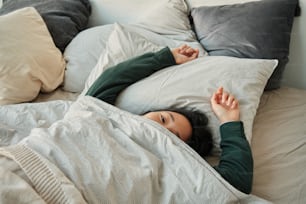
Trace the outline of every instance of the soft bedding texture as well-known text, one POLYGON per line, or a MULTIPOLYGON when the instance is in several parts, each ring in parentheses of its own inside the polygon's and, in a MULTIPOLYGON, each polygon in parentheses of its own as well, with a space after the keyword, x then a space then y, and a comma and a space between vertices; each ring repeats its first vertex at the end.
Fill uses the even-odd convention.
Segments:
MULTIPOLYGON (((57 198, 62 198, 68 201, 73 199, 77 201, 78 197, 73 195, 82 195, 84 200, 89 203, 184 203, 188 202, 197 203, 210 202, 222 203, 245 202, 251 203, 261 202, 265 203, 265 201, 254 196, 244 194, 238 191, 222 179, 220 175, 185 143, 152 121, 129 113, 91 97, 86 96, 80 98, 70 106, 63 118, 54 123, 48 128, 42 128, 32 129, 30 135, 20 142, 17 146, 0 150, 2 155, 7 155, 15 160, 28 175, 31 180, 32 176, 37 179, 32 181, 33 187, 42 198, 50 193, 48 189, 58 192, 57 198), (39 180, 43 178, 45 170, 52 175, 51 179, 55 180, 56 185, 46 186, 39 180), (81 194, 76 194, 75 190, 66 191, 71 181, 81 194), (36 168, 32 168, 29 162, 35 159, 36 168), (46 194, 41 194, 42 189, 46 194), (19 154, 20 151, 27 154, 19 154), (34 186, 37 182, 40 186, 34 186)), ((34 190, 28 187, 29 192, 34 190)), ((4 165, 2 169, 9 168, 4 165)))
POLYGON ((26 7, 35 7, 44 20, 53 39, 56 46, 63 52, 70 41, 74 38, 77 33, 86 28, 91 11, 91 7, 88 0, 36 0, 3 0, 3 6, 0 10, 0 15, 6 14, 15 10, 26 7))
POLYGON ((83 92, 83 96, 87 92, 89 88, 102 73, 106 69, 132 57, 138 56, 147 52, 155 52, 161 49, 162 47, 150 42, 146 38, 139 35, 134 32, 131 32, 127 29, 118 24, 115 24, 114 29, 111 33, 105 46, 105 50, 101 55, 96 66, 91 72, 87 79, 85 84, 85 88, 83 92), (133 44, 135 46, 129 46, 133 44))
POLYGON ((91 71, 94 67, 98 61, 99 57, 104 50, 108 38, 113 29, 113 25, 109 25, 92 27, 85 30, 81 32, 70 42, 65 50, 64 55, 66 62, 65 78, 62 89, 66 91, 72 92, 76 92, 80 93, 84 88, 86 79, 87 79, 91 71))
POLYGON ((49 92, 57 88, 63 81, 64 76, 65 62, 59 49, 55 46, 51 36, 43 20, 37 11, 33 7, 28 7, 9 13, 10 14, 0 16, 0 54, 1 58, 0 71, 0 105, 25 102, 33 100, 37 96, 40 91, 49 92))
MULTIPOLYGON (((213 92, 220 86, 231 92, 240 100, 241 106, 241 118, 244 123, 247 140, 251 141, 252 133, 252 125, 261 94, 267 81, 277 64, 277 60, 243 59, 231 57, 211 56, 204 56, 183 65, 175 66, 170 67, 155 73, 147 78, 132 85, 122 92, 119 96, 116 102, 116 106, 136 114, 143 114, 149 111, 171 108, 180 108, 185 107, 195 110, 199 110, 207 114, 210 122, 209 125, 212 131, 214 139, 214 153, 218 153, 220 140, 219 129, 219 122, 211 110, 210 103, 210 98, 213 92), (238 89, 235 87, 242 87, 238 89)), ((83 92, 83 96, 90 86, 101 73, 106 69, 124 60, 144 53, 145 52, 155 51, 161 48, 136 33, 125 30, 118 24, 116 28, 110 35, 105 51, 101 56, 98 63, 91 73, 86 83, 86 87, 83 92)))
POLYGON ((195 34, 192 30, 188 16, 189 14, 188 6, 184 0, 164 0, 166 1, 161 1, 157 3, 153 6, 148 9, 145 14, 138 19, 135 24, 141 27, 151 31, 162 35, 167 36, 172 39, 186 41, 194 41, 196 38, 195 34))
POLYGON ((257 1, 262 1, 260 0, 204 0, 206 1, 200 0, 186 0, 190 8, 198 7, 203 6, 213 6, 228 5, 242 3, 252 2, 257 1))
POLYGON ((191 14, 198 39, 207 51, 209 55, 214 55, 231 56, 245 58, 279 59, 279 63, 273 74, 266 85, 266 90, 279 88, 281 83, 283 72, 288 61, 290 37, 296 7, 298 0, 265 0, 240 4, 216 6, 206 6, 196 7, 192 9, 191 14))
MULTIPOLYGON (((281 87, 280 89, 263 93, 254 122, 252 142, 252 149, 254 160, 254 171, 253 194, 268 200, 274 203, 285 204, 292 202, 304 204, 306 192, 303 186, 306 182, 306 176, 304 171, 306 160, 306 150, 305 146, 306 130, 304 123, 306 115, 305 113, 306 107, 306 94, 305 90, 301 90, 281 87)), ((67 101, 57 101, 50 102, 22 104, 5 106, 0 106, 0 126, 1 138, 0 142, 1 146, 17 143, 21 139, 29 134, 32 129, 38 127, 46 128, 56 121, 62 119, 69 109, 72 103, 67 101), (20 125, 26 121, 25 126, 20 125)))
MULTIPOLYGON (((146 12, 139 16, 134 13, 129 12, 131 19, 126 21, 129 17, 125 19, 120 19, 120 13, 115 20, 126 30, 137 32, 144 37, 158 45, 173 47, 176 47, 184 43, 200 49, 200 55, 206 54, 201 44, 197 40, 194 32, 191 28, 188 16, 189 14, 188 8, 186 4, 183 0, 173 0, 169 1, 161 1, 151 7, 146 7, 146 12), (170 16, 167 18, 162 18, 162 16, 170 16)), ((76 92, 80 93, 84 88, 85 82, 89 74, 96 64, 100 55, 104 52, 107 41, 110 34, 114 28, 114 24, 94 27, 85 30, 78 34, 67 47, 64 53, 67 64, 63 89, 66 91, 76 92)), ((99 2, 92 1, 93 5, 94 4, 99 2)), ((129 4, 134 3, 130 1, 129 4)), ((124 2, 120 2, 121 5, 124 2)))
MULTIPOLYGON (((65 73, 65 79, 62 89, 70 92, 81 93, 84 89, 87 90, 89 86, 89 82, 92 84, 91 78, 94 73, 91 72, 100 60, 100 57, 104 55, 104 52, 107 52, 107 46, 120 46, 124 47, 124 44, 128 44, 133 43, 133 40, 138 41, 141 39, 145 45, 147 40, 155 44, 155 46, 162 46, 177 47, 183 44, 187 44, 195 48, 198 48, 200 52, 200 56, 206 55, 206 51, 202 47, 196 40, 188 41, 176 40, 171 38, 138 26, 139 25, 123 24, 116 23, 108 25, 98 26, 84 30, 77 35, 67 47, 64 53, 64 56, 67 63, 65 73), (138 38, 134 36, 130 38, 123 34, 119 35, 121 29, 125 32, 139 33, 138 38), (110 38, 115 38, 113 32, 117 33, 117 39, 122 45, 117 43, 113 45, 109 44, 108 42, 110 38)), ((135 46, 143 46, 144 51, 139 50, 138 54, 141 54, 147 51, 152 51, 144 48, 146 46, 135 42, 135 46)), ((115 56, 118 57, 117 63, 122 59, 127 59, 123 56, 115 56)), ((131 53, 127 57, 135 56, 136 55, 131 53)), ((115 39, 110 39, 113 43, 115 39)), ((108 65, 112 65, 110 61, 108 65)), ((130 52, 134 51, 130 49, 130 52)), ((95 74, 102 73, 100 72, 95 74)))

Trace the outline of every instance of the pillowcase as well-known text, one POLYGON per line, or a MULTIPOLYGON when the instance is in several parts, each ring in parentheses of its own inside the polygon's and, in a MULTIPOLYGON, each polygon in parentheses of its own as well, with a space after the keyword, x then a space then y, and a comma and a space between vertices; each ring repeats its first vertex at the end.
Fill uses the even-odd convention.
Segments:
POLYGON ((142 36, 135 33, 129 31, 123 27, 119 24, 115 24, 113 32, 110 34, 105 51, 101 55, 97 64, 90 74, 87 80, 86 79, 85 87, 83 91, 83 96, 87 92, 89 88, 100 75, 104 70, 121 62, 130 58, 143 54, 147 52, 157 51, 162 48, 157 45, 152 43, 142 36), (135 46, 129 46, 133 44, 135 46))
POLYGON ((244 123, 246 137, 251 143, 252 131, 252 126, 261 95, 267 81, 277 64, 277 60, 248 59, 223 56, 209 56, 199 58, 189 63, 168 68, 155 73, 149 77, 130 86, 118 97, 116 104, 120 108, 136 114, 142 114, 149 111, 156 110, 163 110, 169 108, 180 108, 187 107, 193 110, 198 110, 205 113, 208 117, 210 122, 209 126, 213 133, 214 149, 214 153, 219 153, 219 145, 220 141, 219 128, 219 122, 212 111, 210 105, 210 98, 212 94, 219 86, 223 86, 225 90, 229 91, 235 95, 240 102, 241 114, 241 119, 244 123))
POLYGON ((113 30, 113 25, 109 24, 111 25, 98 26, 86 29, 77 34, 75 38, 70 42, 66 48, 64 53, 64 57, 66 61, 66 65, 65 76, 63 85, 62 89, 66 91, 72 92, 76 92, 80 93, 84 89, 85 83, 91 71, 95 66, 101 54, 105 49, 106 44, 110 34, 113 30))
POLYGON ((205 6, 192 9, 191 13, 196 33, 199 40, 210 55, 235 56, 233 57, 248 58, 279 59, 279 63, 273 74, 269 80, 265 88, 268 90, 279 88, 281 83, 283 72, 288 61, 290 37, 297 0, 265 0, 240 4, 217 6, 205 6))
POLYGON ((58 48, 54 44, 46 26, 43 20, 37 11, 33 7, 28 7, 10 13, 6 15, 0 16, 0 54, 1 58, 0 69, 0 105, 24 102, 34 99, 38 94, 40 90, 47 92, 54 90, 56 88, 62 83, 64 74, 65 64, 62 54, 58 48))
POLYGON ((204 0, 206 1, 200 0, 186 0, 186 1, 190 8, 198 7, 203 6, 209 6, 226 5, 242 3, 257 1, 262 1, 260 0, 204 0))
MULTIPOLYGON (((240 100, 241 112, 241 118, 244 122, 246 135, 249 141, 251 141, 252 131, 252 125, 263 89, 269 77, 272 73, 277 64, 277 60, 247 59, 222 56, 204 56, 185 64, 173 66, 162 70, 130 86, 120 94, 116 102, 118 107, 136 114, 142 114, 149 111, 171 108, 178 108, 187 107, 193 110, 199 110, 207 114, 210 121, 210 127, 212 131, 214 140, 214 153, 219 153, 219 144, 220 140, 219 129, 219 123, 211 109, 210 104, 210 98, 212 94, 219 86, 223 86, 226 90, 230 91, 240 100)), ((110 36, 105 52, 101 56, 97 65, 92 71, 90 76, 87 81, 88 85, 92 84, 97 77, 107 68, 124 60, 144 53, 161 49, 162 48, 147 40, 135 32, 128 31, 117 25, 115 30, 110 36)), ((86 94, 88 88, 87 87, 82 94, 86 94)))
POLYGON ((106 1, 96 0, 90 0, 92 7, 92 14, 89 20, 89 25, 90 27, 103 25, 116 23, 116 22, 121 24, 130 23, 136 22, 138 18, 143 16, 150 9, 152 5, 156 5, 156 1, 166 1, 164 0, 148 0, 144 1, 134 0, 122 1, 124 0, 110 0, 106 1))
MULTIPOLYGON (((145 5, 145 8, 132 12, 136 8, 142 8, 143 4, 139 5, 139 3, 133 0, 126 3, 127 2, 122 2, 115 4, 112 0, 112 5, 104 1, 102 6, 98 1, 91 1, 92 5, 100 4, 92 7, 97 9, 98 5, 101 11, 106 10, 108 14, 113 15, 114 21, 125 22, 120 26, 124 26, 126 30, 137 32, 143 36, 156 44, 165 46, 174 47, 185 43, 197 48, 200 50, 200 55, 204 55, 207 54, 200 43, 197 40, 194 32, 191 28, 188 16, 188 8, 184 0, 161 0, 152 2, 148 1, 145 5), (118 14, 118 10, 124 10, 131 7, 132 4, 136 7, 129 10, 129 12, 122 11, 118 14), (161 15, 165 16, 169 16, 169 18, 161 18, 161 15), (124 19, 121 18, 122 14, 126 15, 124 19), (114 4, 117 8, 112 8, 114 4), (151 4, 155 6, 147 6, 151 4)), ((67 64, 63 89, 66 91, 75 92, 82 92, 87 77, 96 64, 99 57, 105 50, 105 45, 113 25, 113 24, 110 25, 98 26, 83 31, 77 35, 67 47, 64 53, 67 64)), ((93 12, 93 18, 101 13, 93 12)))
POLYGON ((196 39, 195 33, 192 31, 189 19, 189 12, 187 4, 184 0, 166 0, 162 1, 158 1, 151 7, 147 11, 145 15, 141 16, 135 24, 143 28, 145 28, 159 34, 168 36, 169 38, 177 40, 190 41, 195 41, 196 39))
MULTIPOLYGON (((103 54, 106 48, 107 41, 109 40, 110 34, 116 30, 120 31, 121 28, 127 32, 135 32, 157 45, 173 47, 177 47, 182 44, 187 44, 200 50, 200 55, 206 55, 206 53, 203 49, 201 44, 195 40, 186 42, 187 41, 174 40, 167 37, 138 26, 129 24, 119 24, 115 23, 115 24, 106 25, 93 27, 85 30, 79 33, 69 44, 65 50, 64 55, 67 64, 66 66, 64 83, 63 90, 71 92, 82 92, 85 86, 86 79, 87 79, 91 71, 96 65, 101 54, 103 54)), ((126 39, 128 37, 124 35, 121 37, 127 40, 132 40, 130 39, 126 39)), ((124 40, 119 40, 120 42, 124 43, 124 40)), ((113 40, 112 43, 118 43, 113 40)))
MULTIPOLYGON (((189 12, 186 3, 182 0, 161 0, 153 2, 149 1, 144 4, 140 4, 134 0, 127 2, 122 2, 115 4, 112 0, 112 3, 103 2, 102 6, 99 1, 91 1, 92 5, 99 4, 93 7, 93 9, 107 10, 107 13, 115 20, 107 23, 121 22, 121 26, 124 26, 126 30, 137 32, 154 43, 160 45, 172 47, 176 47, 182 44, 188 44, 199 49, 201 55, 207 54, 200 43, 197 40, 194 32, 191 28, 188 16, 189 12), (130 9, 127 14, 124 9, 130 8, 132 5, 136 7, 130 9), (170 18, 161 18, 161 15, 168 16, 170 18), (139 10, 134 10, 135 8, 139 8, 139 10), (147 6, 151 4, 155 6, 147 6), (145 4, 145 8, 141 7, 145 4), (121 15, 125 15, 124 19, 121 15), (125 22, 131 22, 128 24, 125 22)), ((63 89, 66 91, 75 92, 81 92, 84 88, 85 82, 91 71, 97 63, 99 56, 104 52, 106 42, 113 28, 113 24, 108 24, 110 25, 99 26, 84 30, 75 37, 67 47, 64 53, 67 64, 63 89)), ((95 18, 98 14, 103 16, 103 12, 99 13, 95 10, 91 18, 101 21, 95 18)))
POLYGON ((88 22, 88 19, 91 13, 91 9, 90 5, 89 0, 59 0, 61 1, 47 0, 3 0, 3 6, 0 10, 0 15, 6 14, 17 9, 28 7, 35 7, 42 17, 43 18, 54 41, 56 46, 63 52, 65 48, 75 35, 86 27, 88 22))

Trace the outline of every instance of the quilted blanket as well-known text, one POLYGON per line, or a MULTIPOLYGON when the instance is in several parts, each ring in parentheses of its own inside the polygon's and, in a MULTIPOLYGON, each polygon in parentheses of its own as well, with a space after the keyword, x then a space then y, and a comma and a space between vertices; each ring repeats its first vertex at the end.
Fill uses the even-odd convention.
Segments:
MULTIPOLYGON (((141 116, 135 115, 88 96, 81 96, 75 103, 59 102, 55 103, 65 103, 70 108, 63 112, 64 117, 54 121, 47 127, 33 128, 28 135, 16 144, 8 146, 3 146, 0 150, 0 195, 0 202, 4 204, 7 198, 14 199, 18 203, 26 203, 30 198, 40 203, 175 203, 268 203, 255 196, 241 193, 224 180, 211 166, 187 145, 167 130, 155 123, 141 116)), ((8 137, 2 133, 5 133, 3 124, 0 133, 0 138, 8 137)), ((0 114, 3 114, 4 109, 0 109, 0 114)))

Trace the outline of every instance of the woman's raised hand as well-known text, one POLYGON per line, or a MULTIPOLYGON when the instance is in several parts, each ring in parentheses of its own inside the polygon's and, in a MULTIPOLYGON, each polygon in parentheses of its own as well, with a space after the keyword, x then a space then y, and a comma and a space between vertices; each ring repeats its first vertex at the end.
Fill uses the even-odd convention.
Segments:
POLYGON ((211 100, 211 105, 213 110, 215 114, 218 118, 220 120, 221 124, 228 122, 235 121, 239 121, 240 119, 240 112, 239 103, 237 99, 231 94, 223 90, 223 87, 219 87, 216 92, 212 95, 211 100))
POLYGON ((175 48, 171 50, 174 58, 176 62, 176 64, 182 64, 197 58, 199 54, 199 50, 197 49, 195 49, 185 44, 177 48, 175 48))

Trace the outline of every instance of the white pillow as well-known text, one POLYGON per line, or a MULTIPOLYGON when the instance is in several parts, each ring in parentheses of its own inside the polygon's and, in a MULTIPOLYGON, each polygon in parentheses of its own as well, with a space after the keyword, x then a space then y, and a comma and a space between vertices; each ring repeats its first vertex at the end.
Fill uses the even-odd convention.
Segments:
POLYGON ((57 47, 55 46, 51 36, 43 20, 37 11, 31 7, 27 7, 10 13, 6 15, 0 16, 0 54, 1 58, 0 69, 0 105, 6 104, 19 103, 33 100, 38 95, 39 91, 48 92, 52 91, 60 85, 63 81, 65 65, 65 62, 61 53, 57 47))
MULTIPOLYGON (((140 19, 141 21, 146 18, 145 22, 150 24, 152 23, 159 26, 160 24, 167 25, 167 27, 172 27, 172 23, 176 25, 186 21, 186 17, 188 17, 187 9, 186 4, 184 0, 148 0, 144 1, 140 0, 130 0, 126 1, 118 0, 90 0, 92 7, 92 14, 89 19, 89 23, 88 23, 90 27, 109 24, 118 23, 122 24, 131 23, 138 23, 140 19), (151 19, 150 20, 149 16, 154 18, 151 19)), ((183 27, 187 25, 182 24, 183 27)))
POLYGON ((89 26, 94 26, 110 24, 117 22, 120 23, 129 23, 134 22, 140 17, 146 13, 148 9, 149 9, 159 1, 166 1, 164 0, 146 0, 145 2, 142 0, 130 0, 126 1, 120 0, 107 0, 109 1, 101 0, 90 0, 92 7, 92 14, 89 19, 89 26))
MULTIPOLYGON (((145 13, 143 10, 132 12, 133 9, 129 9, 128 13, 121 11, 119 16, 125 14, 124 20, 117 16, 113 17, 117 20, 109 23, 119 22, 125 30, 137 32, 156 44, 171 47, 176 47, 184 43, 199 49, 201 56, 207 54, 206 52, 196 39, 195 33, 192 31, 188 16, 188 8, 184 0, 167 0, 149 1, 144 4, 140 4, 132 0, 128 2, 128 7, 126 2, 119 2, 114 9, 114 3, 110 4, 106 2, 93 1, 91 2, 98 5, 93 6, 93 17, 95 14, 94 10, 98 7, 102 10, 106 9, 108 14, 112 15, 122 9, 126 10, 129 6, 134 5, 138 8, 139 7, 145 5, 145 13), (138 15, 140 11, 142 15, 138 15), (161 17, 163 16, 167 16, 167 18, 161 17), (125 22, 131 22, 128 24, 125 22)), ((64 53, 67 64, 63 89, 66 91, 75 92, 81 92, 84 88, 85 81, 89 74, 96 64, 99 57, 104 51, 106 42, 113 28, 113 24, 94 27, 83 31, 77 35, 67 47, 64 53)))
POLYGON ((219 153, 219 145, 220 141, 219 128, 219 122, 212 111, 210 105, 210 98, 212 94, 219 86, 223 86, 225 90, 229 91, 235 95, 240 102, 241 114, 241 119, 244 123, 246 137, 251 143, 253 120, 255 116, 260 99, 266 83, 277 64, 277 60, 246 59, 221 56, 205 56, 185 64, 170 67, 155 73, 147 78, 136 83, 127 88, 118 98, 115 105, 136 114, 142 114, 149 111, 171 108, 181 108, 186 107, 193 110, 199 110, 207 114, 210 122, 209 126, 213 133, 214 147, 214 152, 219 153))
POLYGON ((161 35, 165 35, 171 39, 187 41, 196 41, 196 34, 192 31, 189 19, 189 11, 187 3, 183 0, 148 0, 144 1, 134 0, 125 1, 119 0, 106 1, 98 0, 91 0, 92 8, 92 14, 89 20, 89 25, 92 26, 103 25, 116 23, 125 24, 132 24, 144 28, 161 35))
POLYGON ((196 41, 196 36, 191 27, 189 17, 189 12, 187 4, 184 0, 166 0, 164 1, 158 1, 148 9, 146 14, 140 17, 138 22, 136 22, 136 25, 147 29, 159 34, 164 35, 172 39, 180 40, 185 41, 196 41))
POLYGON ((119 63, 132 57, 140 55, 146 52, 157 51, 162 48, 157 45, 152 43, 142 36, 135 33, 127 30, 119 24, 115 24, 113 31, 109 37, 107 45, 105 51, 101 55, 96 66, 91 72, 87 80, 86 79, 85 87, 82 93, 83 95, 87 92, 89 88, 100 75, 104 70, 119 63))
MULTIPOLYGON (((259 101, 265 85, 272 72, 277 64, 277 60, 243 59, 230 57, 210 56, 204 56, 186 64, 173 66, 160 71, 130 86, 120 94, 115 104, 121 108, 136 114, 142 114, 151 110, 157 110, 172 107, 180 108, 187 107, 191 109, 200 110, 206 113, 210 121, 210 127, 213 132, 215 152, 219 153, 219 144, 220 140, 219 129, 219 123, 212 111, 210 105, 210 98, 213 92, 221 85, 227 90, 232 92, 240 101, 241 109, 241 118, 244 122, 246 135, 249 141, 251 141, 252 125, 259 101)), ((105 68, 118 63, 133 56, 162 48, 153 44, 149 41, 134 32, 129 32, 123 29, 118 25, 110 37, 106 51, 101 57, 98 64, 91 73, 92 77, 88 79, 88 84, 92 84, 97 77, 102 73, 105 68)), ((83 93, 87 92, 87 87, 83 93)))
POLYGON ((110 34, 113 30, 113 25, 107 25, 103 26, 98 26, 81 31, 67 46, 64 53, 64 57, 66 61, 66 65, 65 76, 63 85, 62 89, 66 91, 72 92, 76 92, 80 93, 84 88, 86 79, 87 79, 91 71, 96 65, 100 55, 104 50, 108 39, 110 34))
MULTIPOLYGON (((172 47, 177 47, 183 44, 187 44, 195 48, 198 48, 200 52, 199 56, 203 56, 207 54, 199 42, 189 42, 174 40, 168 38, 145 29, 132 25, 123 25, 115 23, 112 31, 108 38, 107 42, 104 42, 105 46, 101 50, 101 54, 99 59, 94 69, 89 69, 93 71, 91 71, 87 79, 82 88, 80 92, 83 90, 83 94, 87 92, 88 89, 100 74, 107 68, 115 65, 133 56, 141 55, 146 52, 152 51, 156 51, 165 46, 172 47), (125 50, 125 54, 122 55, 123 51, 117 53, 120 48, 124 48, 129 46, 129 50, 125 50), (133 44, 138 47, 137 49, 131 48, 130 45, 133 44), (118 47, 118 49, 115 49, 112 47, 118 47), (116 52, 113 52, 114 49, 116 52)), ((70 73, 76 72, 77 64, 72 64, 67 62, 66 74, 69 73, 68 69, 71 69, 70 73)), ((71 83, 79 78, 70 74, 71 77, 66 76, 65 81, 69 80, 71 85, 74 83, 71 83)), ((76 58, 72 61, 74 62, 78 61, 81 62, 82 58, 76 58)), ((82 69, 86 67, 86 62, 84 59, 83 64, 82 69)), ((81 69, 77 72, 80 76, 81 69)), ((81 75, 86 75, 84 70, 81 75)), ((66 81, 65 84, 69 84, 66 81)), ((74 82, 75 85, 78 82, 74 82)), ((85 59, 89 59, 89 57, 85 59)))
POLYGON ((259 0, 204 0, 206 1, 200 0, 186 0, 187 3, 190 8, 198 7, 203 6, 211 6, 228 5, 241 3, 245 3, 253 1, 261 1, 259 0))

